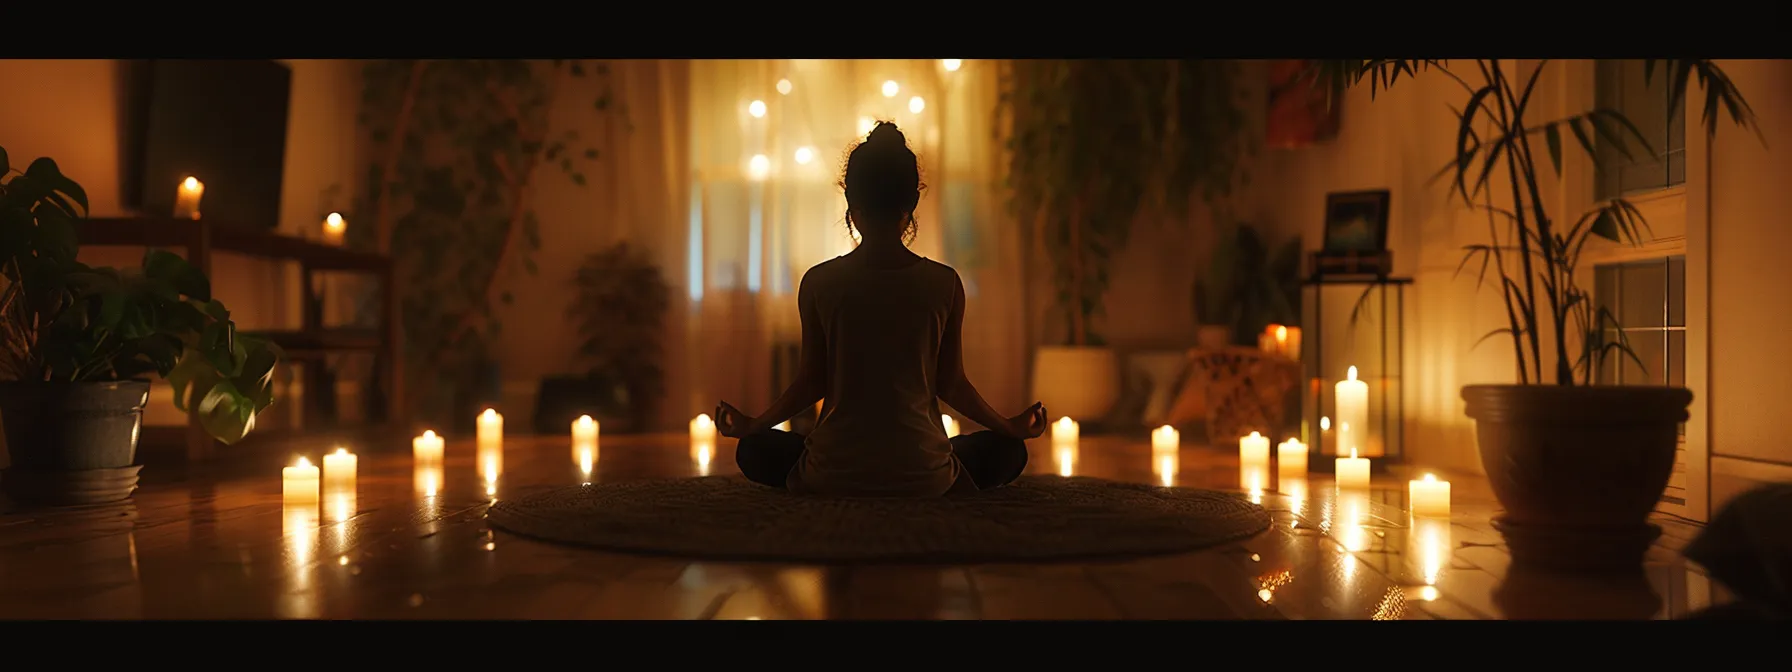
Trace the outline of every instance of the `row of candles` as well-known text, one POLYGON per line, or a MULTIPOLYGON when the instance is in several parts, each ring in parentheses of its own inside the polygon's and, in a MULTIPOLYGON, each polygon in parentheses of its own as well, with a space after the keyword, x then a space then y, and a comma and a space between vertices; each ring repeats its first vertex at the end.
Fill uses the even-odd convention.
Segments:
MULTIPOLYGON (((178 186, 173 213, 174 218, 198 220, 202 217, 200 207, 205 191, 205 184, 195 176, 188 176, 182 180, 178 186)), ((346 221, 340 213, 330 213, 323 221, 321 229, 322 238, 325 243, 333 245, 343 245, 346 232, 346 221)))

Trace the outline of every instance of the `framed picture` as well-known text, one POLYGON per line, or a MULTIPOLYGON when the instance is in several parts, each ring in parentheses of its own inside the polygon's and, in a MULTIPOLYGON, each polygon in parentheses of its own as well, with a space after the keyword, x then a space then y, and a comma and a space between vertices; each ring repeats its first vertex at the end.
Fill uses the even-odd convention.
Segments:
POLYGON ((1388 189, 1327 194, 1323 249, 1325 255, 1378 255, 1386 250, 1390 200, 1391 196, 1388 189))

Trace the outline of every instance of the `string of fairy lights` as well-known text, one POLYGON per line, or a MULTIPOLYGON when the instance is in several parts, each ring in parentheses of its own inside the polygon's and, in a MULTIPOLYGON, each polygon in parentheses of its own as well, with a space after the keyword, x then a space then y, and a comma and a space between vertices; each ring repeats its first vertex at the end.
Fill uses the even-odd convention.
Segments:
MULTIPOLYGON (((754 181, 763 181, 771 176, 773 165, 772 158, 763 153, 755 153, 747 159, 747 176, 754 181)), ((771 112, 770 107, 764 99, 752 99, 745 107, 747 114, 754 119, 766 119, 771 112)), ((815 147, 805 145, 795 148, 791 158, 799 165, 806 165, 814 161, 817 155, 815 147)), ((886 98, 898 98, 903 90, 901 83, 895 80, 886 80, 881 84, 880 93, 886 98)), ((927 107, 927 100, 919 95, 912 95, 907 102, 907 110, 912 114, 921 114, 927 107)), ((947 73, 957 72, 963 67, 964 59, 939 59, 940 67, 947 73)), ((877 122, 871 116, 861 116, 858 120, 858 135, 862 137, 870 132, 877 122)), ((787 77, 778 80, 774 88, 782 96, 790 96, 795 89, 794 83, 787 77)))

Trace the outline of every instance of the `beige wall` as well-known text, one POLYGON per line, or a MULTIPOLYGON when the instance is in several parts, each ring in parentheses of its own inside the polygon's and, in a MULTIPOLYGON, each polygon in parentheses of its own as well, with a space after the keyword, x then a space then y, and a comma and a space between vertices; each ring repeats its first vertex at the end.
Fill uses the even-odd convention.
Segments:
MULTIPOLYGON (((0 146, 5 146, 14 164, 21 165, 41 155, 56 159, 63 172, 84 185, 94 216, 124 216, 121 183, 123 126, 129 115, 122 110, 123 66, 116 60, 0 60, 0 81, 19 94, 0 108, 0 146)), ((314 235, 323 214, 333 205, 320 202, 322 191, 335 183, 352 190, 354 125, 359 96, 358 71, 352 61, 289 60, 293 75, 280 230, 285 233, 314 235)), ((247 258, 220 255, 214 262, 213 282, 216 295, 229 306, 241 326, 248 329, 294 327, 299 319, 296 269, 247 258)), ((81 259, 89 264, 128 265, 140 260, 141 249, 84 248, 81 259)), ((152 424, 180 423, 181 419, 165 389, 158 386, 147 419, 152 424)))
MULTIPOLYGON (((1416 279, 1408 297, 1405 368, 1407 450, 1412 462, 1435 468, 1479 472, 1479 460, 1458 393, 1462 384, 1513 381, 1512 355, 1504 337, 1473 347, 1479 336, 1503 325, 1495 290, 1476 292, 1473 277, 1454 277, 1463 245, 1485 241, 1486 221, 1451 203, 1430 176, 1453 156, 1456 128, 1449 106, 1462 107, 1467 94, 1442 75, 1421 75, 1371 99, 1367 89, 1352 90, 1344 103, 1342 129, 1337 139, 1314 147, 1272 153, 1264 177, 1254 184, 1264 221, 1290 226, 1317 245, 1326 192, 1387 187, 1392 191, 1389 244, 1395 255, 1396 274, 1416 279)), ((1792 354, 1772 335, 1792 327, 1783 287, 1792 285, 1792 266, 1783 262, 1783 250, 1792 249, 1792 231, 1780 221, 1789 205, 1783 178, 1792 172, 1792 151, 1783 146, 1792 132, 1792 63, 1777 61, 1725 61, 1725 69, 1754 106, 1767 144, 1724 123, 1711 143, 1689 142, 1688 212, 1679 244, 1689 257, 1689 323, 1702 308, 1708 315, 1705 353, 1697 352, 1698 336, 1689 337, 1689 358, 1706 360, 1688 366, 1689 387, 1706 387, 1693 412, 1706 414, 1713 507, 1754 481, 1792 480, 1792 444, 1785 443, 1775 401, 1792 395, 1792 354), (1709 157, 1709 180, 1694 175, 1701 150, 1709 157), (1698 292, 1700 267, 1709 267, 1704 293, 1698 292)), ((1585 66, 1556 63, 1540 82, 1536 118, 1556 116, 1592 99, 1585 66)), ((1557 218, 1578 213, 1573 193, 1552 184, 1546 198, 1557 218)), ((1328 316, 1343 316, 1354 297, 1336 293, 1326 300, 1328 316)), ((1325 327, 1335 333, 1347 325, 1328 319, 1325 327)), ((1328 348, 1328 360, 1353 356, 1328 348)), ((1569 182, 1585 181, 1570 168, 1569 182)), ((1702 477, 1703 465, 1688 472, 1702 477)))

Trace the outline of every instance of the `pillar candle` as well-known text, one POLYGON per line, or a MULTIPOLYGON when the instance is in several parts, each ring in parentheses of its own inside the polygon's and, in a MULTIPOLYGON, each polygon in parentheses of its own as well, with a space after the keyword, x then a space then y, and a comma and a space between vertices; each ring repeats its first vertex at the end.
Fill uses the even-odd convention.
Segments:
POLYGON ((330 213, 323 223, 322 236, 325 243, 332 245, 343 245, 346 231, 346 222, 340 213, 330 213))
POLYGON ((283 469, 283 501, 290 504, 316 503, 320 495, 320 470, 305 457, 300 457, 294 465, 283 469))
POLYGON ((503 445, 500 441, 492 443, 480 443, 476 448, 476 461, 478 473, 485 485, 488 496, 495 496, 496 485, 503 469, 503 445))
POLYGON ((1336 485, 1341 490, 1365 490, 1369 488, 1371 480, 1370 460, 1366 458, 1359 458, 1354 448, 1347 457, 1340 457, 1336 459, 1336 485))
POLYGON ((325 455, 323 459, 323 489, 332 493, 341 492, 355 493, 358 464, 358 456, 348 452, 346 448, 338 448, 335 452, 325 455))
POLYGON ((582 415, 571 425, 571 436, 574 444, 590 443, 594 444, 598 442, 600 429, 599 424, 590 415, 582 415))
POLYGON ((1347 369, 1347 379, 1335 384, 1335 415, 1337 419, 1338 431, 1336 445, 1337 455, 1359 452, 1367 456, 1369 448, 1366 433, 1369 427, 1368 408, 1368 391, 1366 383, 1357 379, 1357 367, 1352 366, 1347 369))
POLYGON ((501 444, 503 439, 503 416, 491 408, 487 408, 476 420, 476 442, 480 447, 496 444, 501 444))
POLYGON ((423 434, 413 439, 413 460, 419 464, 431 464, 438 465, 442 462, 444 455, 444 439, 431 430, 426 430, 423 434))
POLYGON ((945 433, 948 438, 957 436, 960 432, 959 425, 955 419, 949 415, 941 414, 942 423, 945 433))
POLYGON ((1297 439, 1292 438, 1278 445, 1277 454, 1277 464, 1278 478, 1284 481, 1295 478, 1304 479, 1307 475, 1309 454, 1308 447, 1297 439))
POLYGON ((182 181, 177 190, 177 198, 175 202, 173 214, 174 218, 200 220, 200 204, 205 188, 203 183, 194 177, 189 176, 182 181))
POLYGON ((1151 435, 1151 447, 1154 455, 1160 455, 1165 453, 1174 454, 1180 454, 1180 436, 1178 430, 1165 424, 1154 430, 1151 435))
POLYGON ((1079 440, 1080 426, 1077 422, 1067 417, 1062 417, 1052 426, 1051 437, 1054 444, 1064 443, 1069 444, 1074 444, 1079 440))
POLYGON ((1179 470, 1179 453, 1175 451, 1154 451, 1153 458, 1153 471, 1159 478, 1161 484, 1165 487, 1173 487, 1179 470))
POLYGON ((697 467, 699 475, 709 476, 711 463, 713 459, 715 450, 713 439, 692 440, 691 453, 693 461, 697 467))
POLYGON ((1435 475, 1427 473, 1421 479, 1409 481, 1410 512, 1415 516, 1426 517, 1449 518, 1451 514, 1451 483, 1437 479, 1435 475))
POLYGON ((713 441, 716 436, 716 427, 713 420, 706 414, 700 414, 689 423, 689 433, 692 441, 713 441))
POLYGON ((1073 441, 1061 443, 1054 441, 1053 450, 1053 458, 1058 470, 1059 475, 1063 477, 1070 477, 1074 475, 1079 451, 1077 444, 1073 441))
POLYGON ((598 448, 594 441, 575 445, 575 462, 583 477, 588 481, 594 470, 598 448))
POLYGON ((1240 438, 1240 487, 1249 491, 1260 491, 1268 486, 1268 470, 1270 462, 1269 439, 1258 432, 1253 432, 1249 435, 1240 438))
POLYGON ((1301 355, 1301 336, 1302 332, 1299 327, 1290 326, 1285 328, 1286 332, 1286 339, 1283 348, 1284 354, 1293 359, 1299 359, 1301 355))

